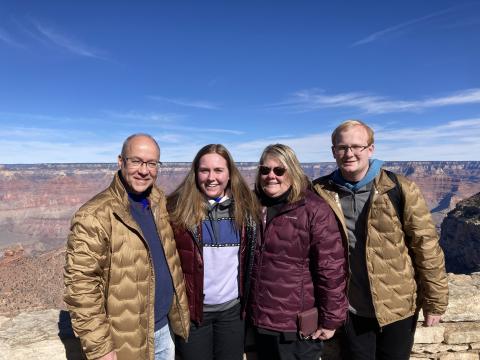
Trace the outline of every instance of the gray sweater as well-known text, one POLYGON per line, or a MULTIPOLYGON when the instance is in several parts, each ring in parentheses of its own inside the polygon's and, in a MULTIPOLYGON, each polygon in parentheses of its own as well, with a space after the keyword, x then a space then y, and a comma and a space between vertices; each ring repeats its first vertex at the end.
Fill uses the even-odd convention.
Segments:
POLYGON ((368 205, 373 182, 371 182, 355 191, 350 190, 346 187, 337 184, 340 201, 348 233, 349 255, 349 263, 351 273, 348 296, 350 305, 349 310, 357 315, 365 317, 375 317, 375 313, 373 307, 366 265, 366 228, 368 205))

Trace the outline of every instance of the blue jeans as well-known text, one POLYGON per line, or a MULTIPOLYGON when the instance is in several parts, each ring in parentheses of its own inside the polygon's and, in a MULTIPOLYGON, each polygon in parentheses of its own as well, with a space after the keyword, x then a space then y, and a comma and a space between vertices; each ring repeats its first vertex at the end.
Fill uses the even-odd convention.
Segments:
POLYGON ((165 326, 158 330, 154 332, 155 352, 155 360, 174 360, 175 356, 175 348, 171 333, 170 332, 169 324, 167 323, 165 326))

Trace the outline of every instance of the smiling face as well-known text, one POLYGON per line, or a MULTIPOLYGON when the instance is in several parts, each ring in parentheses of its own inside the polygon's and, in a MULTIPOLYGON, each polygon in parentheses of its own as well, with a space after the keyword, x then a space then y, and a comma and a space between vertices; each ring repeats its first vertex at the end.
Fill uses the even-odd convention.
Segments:
POLYGON ((210 153, 202 156, 199 161, 197 172, 196 171, 197 184, 202 193, 209 198, 216 198, 224 196, 229 183, 230 177, 227 161, 221 156, 215 153, 210 153))
POLYGON ((275 175, 273 168, 277 167, 286 168, 277 158, 271 156, 267 156, 261 165, 268 167, 272 169, 267 175, 260 174, 260 184, 264 193, 270 197, 277 197, 283 194, 290 188, 291 184, 288 174, 288 170, 281 176, 275 175))
POLYGON ((357 182, 363 179, 367 172, 369 167, 369 158, 373 155, 374 145, 368 143, 369 139, 368 134, 365 128, 359 125, 356 125, 348 128, 337 134, 335 146, 332 151, 338 167, 341 172, 343 177, 348 181, 357 182), (343 152, 334 150, 336 146, 353 146, 355 145, 360 146, 366 146, 362 151, 355 153, 350 148, 343 152))
POLYGON ((122 176, 129 188, 128 191, 137 194, 142 194, 155 183, 158 172, 158 168, 150 169, 145 162, 158 162, 160 154, 157 146, 151 138, 144 136, 137 136, 130 140, 124 154, 118 157, 118 163, 122 176), (132 166, 130 159, 136 159, 144 162, 139 167, 132 166))

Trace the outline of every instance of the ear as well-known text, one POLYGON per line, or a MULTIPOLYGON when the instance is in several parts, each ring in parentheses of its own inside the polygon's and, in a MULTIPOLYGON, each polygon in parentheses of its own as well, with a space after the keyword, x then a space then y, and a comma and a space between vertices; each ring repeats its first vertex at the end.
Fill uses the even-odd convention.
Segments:
POLYGON ((121 169, 122 168, 123 160, 122 156, 120 155, 119 154, 117 159, 118 167, 121 169))
POLYGON ((336 159, 335 154, 334 146, 331 146, 332 155, 334 159, 336 159))
POLYGON ((375 145, 373 144, 371 144, 368 150, 369 152, 369 158, 372 157, 375 149, 375 145))

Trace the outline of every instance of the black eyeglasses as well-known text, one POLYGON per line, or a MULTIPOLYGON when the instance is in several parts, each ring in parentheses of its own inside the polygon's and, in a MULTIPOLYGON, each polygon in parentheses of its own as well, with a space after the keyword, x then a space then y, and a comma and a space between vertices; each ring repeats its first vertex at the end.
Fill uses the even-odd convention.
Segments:
POLYGON ((261 175, 267 175, 272 171, 277 176, 283 176, 285 173, 287 169, 283 167, 274 167, 272 168, 267 166, 261 165, 259 167, 259 171, 261 175))

